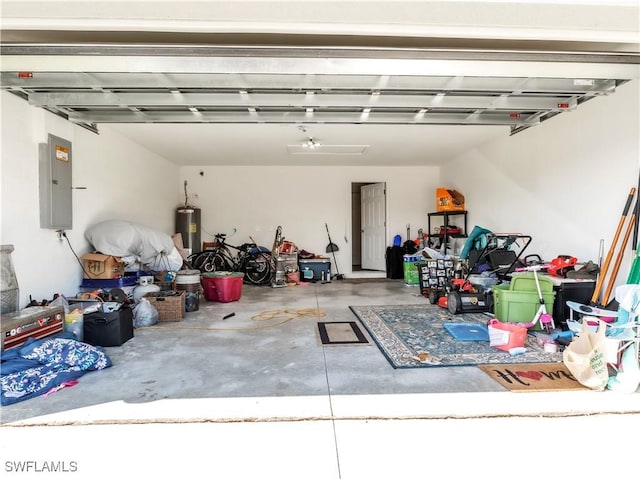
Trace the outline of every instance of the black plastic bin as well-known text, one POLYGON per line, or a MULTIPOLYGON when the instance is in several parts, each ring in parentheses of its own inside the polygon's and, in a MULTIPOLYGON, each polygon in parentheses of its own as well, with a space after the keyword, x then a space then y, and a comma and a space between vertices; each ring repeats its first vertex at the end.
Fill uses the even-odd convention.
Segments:
POLYGON ((120 310, 111 312, 95 312, 84 315, 84 325, 83 329, 84 337, 84 342, 96 346, 108 347, 119 346, 123 344, 134 336, 133 319, 133 310, 129 307, 122 307, 120 310))

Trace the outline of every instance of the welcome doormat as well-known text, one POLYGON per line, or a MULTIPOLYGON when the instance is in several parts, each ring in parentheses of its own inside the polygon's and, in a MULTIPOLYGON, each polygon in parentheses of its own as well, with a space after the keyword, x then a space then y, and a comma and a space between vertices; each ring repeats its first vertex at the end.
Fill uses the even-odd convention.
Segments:
POLYGON ((322 344, 325 345, 348 344, 354 344, 369 343, 362 330, 358 326, 355 321, 343 321, 341 322, 318 322, 318 330, 322 344))
POLYGON ((517 364, 495 365, 483 365, 477 366, 483 371, 510 391, 518 392, 527 391, 557 391, 577 389, 588 389, 573 377, 570 371, 565 367, 563 363, 543 363, 539 364, 517 364))
POLYGON ((489 341, 457 341, 443 326, 452 323, 486 324, 490 317, 483 313, 469 313, 455 315, 436 305, 426 304, 422 305, 410 305, 348 306, 364 326, 383 354, 394 368, 406 368, 452 366, 464 366, 485 364, 536 363, 562 362, 562 353, 546 353, 531 335, 527 335, 526 353, 514 356, 490 346, 489 341))

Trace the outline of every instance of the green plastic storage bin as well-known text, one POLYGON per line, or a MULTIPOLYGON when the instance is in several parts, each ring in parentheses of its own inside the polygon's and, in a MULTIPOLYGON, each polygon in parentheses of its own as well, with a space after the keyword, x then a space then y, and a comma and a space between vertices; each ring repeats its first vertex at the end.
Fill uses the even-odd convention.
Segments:
MULTIPOLYGON (((511 290, 518 291, 529 291, 537 293, 534 274, 531 272, 526 272, 522 273, 514 273, 512 276, 509 287, 511 290)), ((554 285, 551 279, 543 274, 538 273, 538 279, 542 294, 554 291, 554 285)))
MULTIPOLYGON (((498 285, 493 287, 494 303, 494 313, 497 319, 503 322, 520 322, 525 323, 533 321, 535 315, 540 305, 538 295, 535 286, 533 282, 533 291, 510 290, 511 285, 498 285)), ((555 296, 555 291, 544 291, 541 283, 542 296, 544 300, 546 308, 548 314, 552 314, 555 296)), ((543 329, 539 321, 531 330, 540 331, 543 329)))

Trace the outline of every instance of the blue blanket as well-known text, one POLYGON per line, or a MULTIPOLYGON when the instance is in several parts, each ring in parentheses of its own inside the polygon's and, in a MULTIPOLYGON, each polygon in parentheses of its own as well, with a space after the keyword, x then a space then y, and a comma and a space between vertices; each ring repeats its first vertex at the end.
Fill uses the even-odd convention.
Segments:
POLYGON ((75 380, 89 371, 104 369, 111 366, 111 361, 102 348, 77 341, 71 333, 63 333, 56 336, 38 340, 31 338, 20 347, 16 347, 0 353, 0 400, 2 407, 40 395, 68 381, 75 380))

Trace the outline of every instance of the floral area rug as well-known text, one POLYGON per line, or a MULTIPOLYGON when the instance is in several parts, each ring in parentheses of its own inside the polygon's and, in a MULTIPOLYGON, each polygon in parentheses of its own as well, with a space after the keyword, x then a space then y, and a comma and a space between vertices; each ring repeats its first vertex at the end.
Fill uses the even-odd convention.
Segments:
POLYGON ((490 346, 489 341, 458 341, 443 326, 448 323, 467 323, 486 324, 491 317, 483 313, 468 313, 455 315, 446 310, 435 305, 426 305, 362 306, 349 306, 351 310, 365 327, 379 348, 394 368, 408 368, 479 365, 484 364, 550 363, 562 361, 562 353, 546 353, 532 335, 527 335, 526 350, 525 354, 513 355, 490 346))

